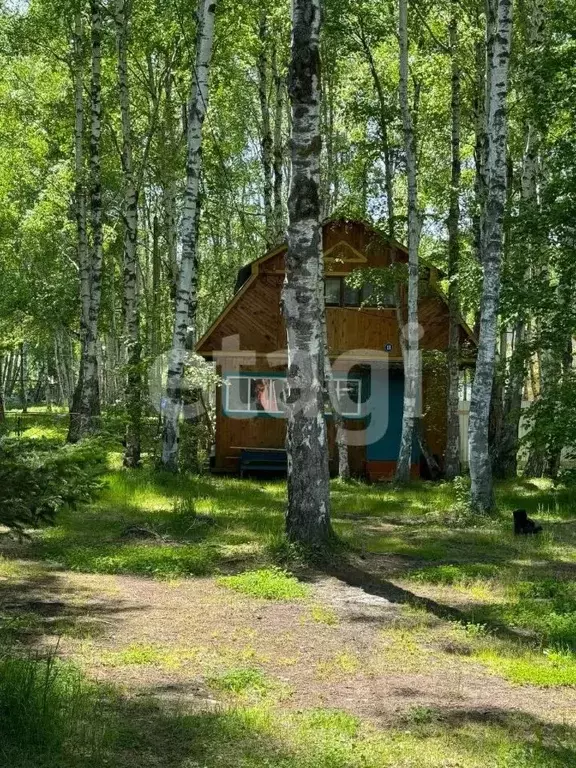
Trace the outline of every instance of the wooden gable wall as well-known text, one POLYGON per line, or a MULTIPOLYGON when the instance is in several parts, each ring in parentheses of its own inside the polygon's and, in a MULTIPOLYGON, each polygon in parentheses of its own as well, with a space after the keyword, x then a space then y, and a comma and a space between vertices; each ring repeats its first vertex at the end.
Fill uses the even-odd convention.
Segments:
MULTIPOLYGON (((238 335, 240 350, 254 350, 259 356, 285 349, 286 343, 285 329, 280 307, 286 249, 282 248, 252 264, 253 274, 236 295, 227 309, 200 342, 197 349, 200 354, 210 356, 223 350, 223 339, 238 335)), ((329 349, 332 356, 359 349, 383 351, 390 345, 389 354, 392 359, 401 360, 399 330, 394 309, 326 307, 329 349)), ((324 226, 325 271, 327 275, 345 275, 361 267, 386 267, 393 261, 407 261, 406 249, 397 244, 390 244, 377 233, 358 222, 331 222, 324 226)), ((428 288, 421 297, 419 304, 420 321, 424 330, 420 345, 424 349, 446 349, 448 342, 448 310, 446 303, 438 292, 428 288)))

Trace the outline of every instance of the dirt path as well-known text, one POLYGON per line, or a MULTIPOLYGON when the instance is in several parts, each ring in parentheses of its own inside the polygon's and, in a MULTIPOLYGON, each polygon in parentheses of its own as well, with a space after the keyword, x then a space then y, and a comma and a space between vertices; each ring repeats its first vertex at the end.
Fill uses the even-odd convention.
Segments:
POLYGON ((121 686, 129 696, 150 695, 204 709, 218 706, 220 698, 210 680, 228 669, 260 668, 271 682, 279 704, 287 708, 332 707, 345 710, 378 724, 391 723, 416 707, 437 709, 456 719, 459 713, 486 719, 519 713, 530 714, 545 722, 576 724, 576 689, 514 686, 450 647, 450 625, 437 617, 422 614, 327 577, 319 577, 311 583, 311 599, 284 603, 252 599, 220 587, 214 579, 189 579, 171 583, 135 577, 79 574, 31 564, 28 577, 16 588, 6 579, 0 583, 0 610, 4 616, 20 617, 23 635, 29 642, 58 645, 60 653, 78 661, 94 678, 121 686), (415 641, 414 628, 419 626, 430 642, 415 641), (29 617, 29 627, 21 617, 29 617))

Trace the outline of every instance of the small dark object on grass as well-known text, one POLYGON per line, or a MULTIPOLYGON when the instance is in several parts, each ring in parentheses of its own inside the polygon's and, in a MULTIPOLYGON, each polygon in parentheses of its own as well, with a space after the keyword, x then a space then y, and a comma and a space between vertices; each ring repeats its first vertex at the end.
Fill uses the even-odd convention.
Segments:
POLYGON ((542 530, 542 526, 536 524, 532 519, 527 516, 527 512, 523 509, 518 509, 513 512, 514 524, 514 533, 517 535, 528 535, 540 533, 542 530))
POLYGON ((120 535, 120 539, 130 539, 153 540, 162 540, 162 536, 155 531, 145 527, 132 525, 125 528, 120 535))

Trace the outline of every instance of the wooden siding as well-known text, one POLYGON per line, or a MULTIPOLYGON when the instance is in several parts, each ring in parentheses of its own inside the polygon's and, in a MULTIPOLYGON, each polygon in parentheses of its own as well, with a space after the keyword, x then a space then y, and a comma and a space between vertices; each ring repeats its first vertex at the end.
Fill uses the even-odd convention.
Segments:
MULTIPOLYGON (((278 248, 252 264, 252 275, 196 347, 200 355, 216 360, 220 371, 231 372, 241 366, 243 372, 284 372, 286 363, 286 339, 280 304, 286 248, 278 248)), ((394 309, 326 307, 329 350, 332 360, 345 353, 360 362, 387 358, 393 365, 402 365, 399 330, 394 309)), ((325 269, 327 273, 344 275, 361 267, 385 267, 393 261, 407 261, 406 249, 398 244, 390 244, 379 234, 359 222, 330 222, 324 226, 325 269)), ((240 450, 244 447, 284 448, 286 424, 284 419, 271 417, 233 418, 224 415, 219 391, 216 412, 216 469, 232 471, 237 469, 240 450)), ((448 343, 448 310, 446 300, 436 288, 437 272, 430 270, 429 280, 422 282, 419 312, 423 333, 420 344, 422 350, 446 350, 448 343)), ((446 436, 446 377, 424 372, 423 380, 423 433, 431 452, 443 456, 446 436)), ((366 448, 350 447, 351 472, 358 475, 366 473, 366 448)), ((328 420, 331 462, 335 465, 335 445, 332 422, 328 420)), ((348 428, 361 428, 362 421, 347 421, 348 428)), ((468 330, 462 327, 462 341, 470 342, 468 330)))
MULTIPOLYGON (((286 435, 286 419, 279 417, 256 415, 246 418, 232 417, 224 413, 222 387, 218 387, 216 399, 216 445, 215 466, 217 470, 234 472, 238 470, 240 452, 242 448, 284 448, 286 435)), ((365 470, 365 446, 350 446, 349 451, 351 473, 357 476, 363 475, 365 470)), ((265 376, 266 372, 278 374, 285 372, 285 368, 269 368, 264 361, 255 364, 242 366, 242 372, 254 371, 265 376)), ((331 469, 335 473, 337 460, 333 422, 328 418, 328 432, 331 469)), ((349 430, 362 429, 364 425, 363 420, 353 419, 345 419, 345 425, 349 430)), ((218 366, 218 374, 229 372, 227 365, 218 366)))

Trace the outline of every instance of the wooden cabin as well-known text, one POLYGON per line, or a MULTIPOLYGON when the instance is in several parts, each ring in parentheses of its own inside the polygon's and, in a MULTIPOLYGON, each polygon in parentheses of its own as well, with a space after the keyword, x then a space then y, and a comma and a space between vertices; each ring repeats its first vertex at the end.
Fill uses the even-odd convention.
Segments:
MULTIPOLYGON (((387 267, 393 262, 407 262, 407 249, 399 243, 390 241, 361 221, 335 220, 323 224, 326 311, 329 350, 346 427, 369 436, 348 447, 352 474, 378 480, 393 477, 399 448, 403 403, 403 368, 395 304, 392 296, 379 307, 370 306, 370 284, 357 291, 345 283, 352 270, 387 267), (386 426, 376 434, 369 434, 382 415, 386 426)), ((216 437, 213 467, 216 472, 239 472, 240 456, 252 449, 284 450, 286 427, 282 396, 286 381, 286 332, 279 304, 284 276, 284 260, 287 248, 284 243, 240 270, 234 297, 198 343, 196 351, 206 359, 215 361, 223 382, 217 393, 216 437)), ((429 451, 442 463, 446 437, 446 372, 440 365, 429 367, 424 353, 421 395, 421 434, 429 451)), ((419 317, 423 332, 419 343, 423 351, 447 350, 449 323, 447 301, 438 283, 438 270, 425 268, 420 290, 419 317)), ((332 418, 327 414, 331 468, 336 469, 336 453, 332 418)), ((412 472, 416 477, 421 471, 419 440, 414 443, 412 472)), ((462 322, 461 341, 471 350, 475 347, 471 331, 462 322)))

